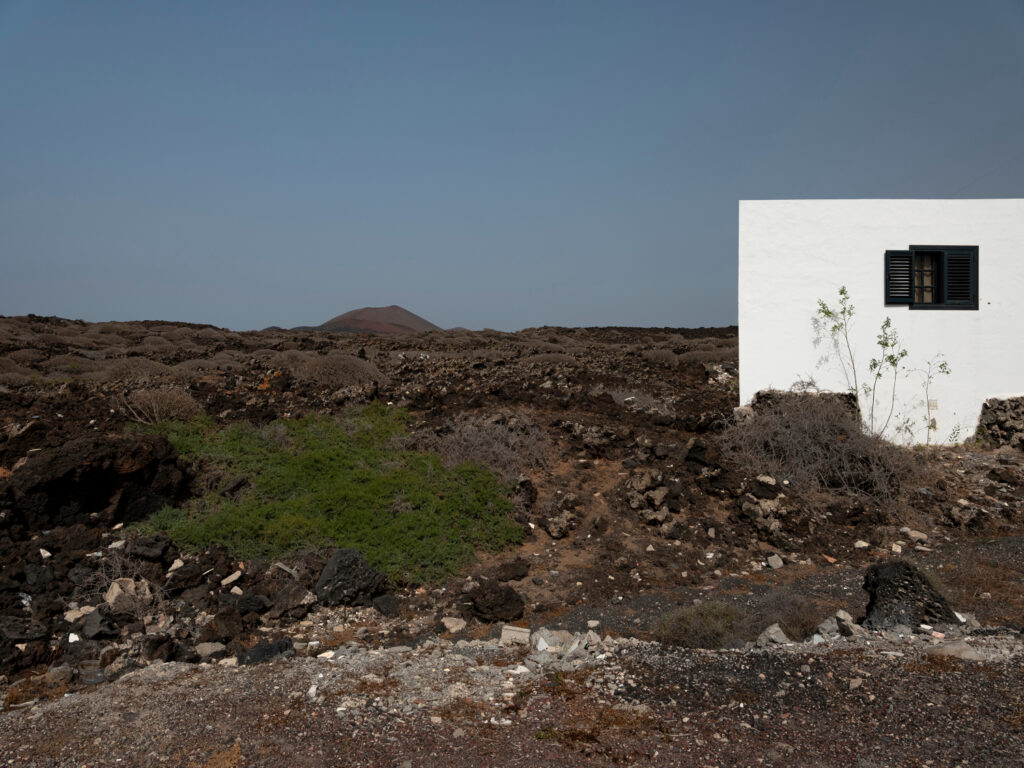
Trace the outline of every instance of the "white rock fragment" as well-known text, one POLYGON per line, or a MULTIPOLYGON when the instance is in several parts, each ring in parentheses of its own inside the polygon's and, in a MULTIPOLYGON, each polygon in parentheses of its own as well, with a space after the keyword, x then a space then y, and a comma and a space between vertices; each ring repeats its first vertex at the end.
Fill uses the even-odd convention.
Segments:
POLYGON ((447 616, 440 619, 445 628, 450 633, 456 633, 462 631, 466 626, 466 622, 464 619, 457 617, 447 616))
POLYGON ((515 645, 529 645, 531 634, 529 628, 507 625, 503 625, 499 643, 504 646, 515 645))

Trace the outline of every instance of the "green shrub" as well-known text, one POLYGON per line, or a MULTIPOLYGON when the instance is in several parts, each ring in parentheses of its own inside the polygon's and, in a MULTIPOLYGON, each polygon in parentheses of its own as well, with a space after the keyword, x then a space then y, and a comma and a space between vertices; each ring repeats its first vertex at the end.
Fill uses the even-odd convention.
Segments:
POLYGON ((395 582, 411 584, 440 580, 471 562, 478 549, 496 550, 521 540, 522 530, 511 521, 510 489, 479 464, 463 464, 448 469, 435 454, 394 448, 406 431, 406 414, 375 403, 341 421, 326 417, 280 420, 261 428, 242 422, 217 430, 209 420, 157 426, 183 456, 209 466, 220 480, 206 493, 179 509, 165 508, 148 520, 146 529, 166 531, 182 548, 197 550, 219 541, 238 557, 277 557, 299 550, 332 546, 355 547, 395 582), (248 482, 235 497, 225 497, 220 491, 244 477, 248 482))

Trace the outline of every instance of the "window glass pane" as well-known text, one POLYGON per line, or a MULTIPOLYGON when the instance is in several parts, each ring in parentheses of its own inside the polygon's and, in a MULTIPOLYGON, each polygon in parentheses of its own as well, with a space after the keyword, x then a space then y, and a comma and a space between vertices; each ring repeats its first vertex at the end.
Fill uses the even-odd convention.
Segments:
POLYGON ((915 252, 914 269, 914 303, 930 304, 938 302, 938 290, 937 292, 938 278, 939 254, 935 252, 915 252))

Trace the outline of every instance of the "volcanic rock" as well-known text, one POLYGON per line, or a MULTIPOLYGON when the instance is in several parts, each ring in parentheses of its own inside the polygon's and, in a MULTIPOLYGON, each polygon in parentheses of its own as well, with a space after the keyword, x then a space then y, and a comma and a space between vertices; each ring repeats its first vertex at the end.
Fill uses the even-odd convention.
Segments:
POLYGON ((186 491, 186 477, 178 465, 176 451, 164 437, 146 435, 125 437, 87 436, 32 454, 18 472, 11 474, 0 488, 0 506, 9 506, 12 512, 12 523, 28 530, 42 530, 75 523, 96 513, 100 522, 111 524, 142 519, 167 504, 180 500, 186 491))
POLYGON ((929 582, 927 578, 918 568, 906 561, 893 561, 868 567, 863 586, 870 596, 863 625, 871 629, 891 629, 899 625, 915 627, 921 624, 960 624, 958 619, 943 596, 929 582))
POLYGON ((315 586, 315 592, 318 599, 322 604, 330 606, 341 605, 370 605, 372 599, 386 590, 387 581, 385 576, 370 566, 360 552, 353 548, 335 550, 324 568, 315 586))
POLYGON ((486 582, 469 592, 473 612, 480 620, 489 622, 510 621, 516 620, 523 615, 525 604, 522 596, 511 587, 493 582, 486 582))

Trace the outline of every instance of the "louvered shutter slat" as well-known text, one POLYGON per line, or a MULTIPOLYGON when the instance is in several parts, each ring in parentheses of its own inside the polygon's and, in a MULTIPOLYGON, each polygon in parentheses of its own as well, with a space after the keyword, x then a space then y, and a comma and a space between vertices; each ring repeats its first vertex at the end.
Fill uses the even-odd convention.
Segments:
POLYGON ((945 267, 946 285, 945 304, 968 305, 976 304, 975 267, 974 254, 968 251, 951 251, 946 251, 946 262, 945 267))
POLYGON ((912 271, 913 256, 912 251, 885 251, 885 304, 911 304, 913 296, 912 271))

